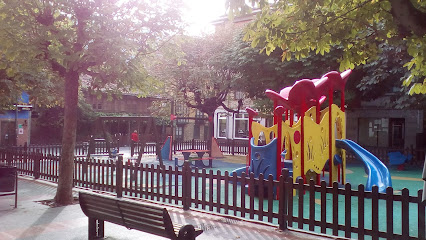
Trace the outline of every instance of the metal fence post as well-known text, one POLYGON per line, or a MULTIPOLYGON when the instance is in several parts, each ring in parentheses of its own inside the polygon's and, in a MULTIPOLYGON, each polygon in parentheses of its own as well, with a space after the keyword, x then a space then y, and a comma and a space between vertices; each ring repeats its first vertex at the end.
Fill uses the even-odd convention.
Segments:
POLYGON ((31 154, 31 155, 33 158, 34 169, 33 167, 34 175, 35 180, 40 178, 40 162, 42 161, 40 161, 42 157, 41 158, 41 154, 39 150, 38 151, 37 149, 36 154, 31 154))
POLYGON ((185 161, 182 168, 182 198, 183 210, 189 210, 191 203, 191 170, 189 164, 190 164, 189 161, 185 161))
POLYGON ((7 150, 6 155, 6 161, 8 166, 12 166, 12 165, 14 154, 12 154, 12 150, 7 150))
POLYGON ((426 157, 425 155, 424 168, 423 166, 422 179, 424 180, 423 187, 422 201, 426 201, 426 157))
POLYGON ((292 191, 292 189, 287 189, 286 186, 286 182, 288 181, 289 171, 288 169, 282 169, 280 178, 279 179, 279 187, 278 191, 279 203, 279 210, 278 215, 279 215, 278 219, 279 223, 279 228, 282 230, 286 230, 288 227, 287 221, 288 209, 288 195, 289 197, 288 191, 292 191))
POLYGON ((123 185, 123 156, 119 154, 118 159, 116 162, 116 193, 118 198, 120 198, 122 197, 123 185))
POLYGON ((231 142, 231 147, 232 155, 235 155, 235 139, 232 139, 231 142))
POLYGON ((176 150, 177 142, 175 139, 174 141, 172 137, 172 148, 173 154, 176 154, 176 150))

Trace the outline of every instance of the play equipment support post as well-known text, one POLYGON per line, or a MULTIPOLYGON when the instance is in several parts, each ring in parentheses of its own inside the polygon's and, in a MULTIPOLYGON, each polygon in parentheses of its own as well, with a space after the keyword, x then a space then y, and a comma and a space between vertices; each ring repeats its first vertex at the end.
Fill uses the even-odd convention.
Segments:
MULTIPOLYGON (((320 99, 317 99, 316 104, 316 123, 319 124, 320 124, 320 120, 321 116, 320 109, 321 106, 320 99)), ((320 174, 317 174, 316 184, 317 183, 319 185, 321 181, 320 182, 321 178, 320 174)))
POLYGON ((331 84, 329 87, 329 144, 329 185, 331 188, 333 181, 332 182, 333 177, 333 173, 334 163, 332 155, 332 110, 331 112, 333 101, 333 87, 331 84))
MULTIPOLYGON (((275 114, 274 115, 274 119, 273 117, 274 125, 278 123, 278 121, 275 114)), ((274 111, 278 106, 278 104, 276 100, 274 100, 274 111)))
POLYGON ((306 98, 304 94, 304 92, 301 97, 302 99, 300 112, 301 128, 301 169, 301 176, 304 182, 306 183, 304 167, 305 156, 304 147, 305 128, 304 121, 305 113, 307 109, 306 102, 305 103, 306 98))
MULTIPOLYGON (((292 109, 290 109, 289 112, 290 113, 289 115, 290 121, 290 125, 288 126, 293 127, 294 121, 294 113, 292 109)), ((289 159, 292 159, 293 158, 292 154, 292 150, 290 147, 289 152, 289 159)))
MULTIPOLYGON (((341 105, 340 107, 342 112, 345 112, 345 83, 343 83, 340 85, 341 99, 341 105)), ((339 181, 340 179, 340 171, 341 173, 341 181, 343 185, 345 182, 345 176, 344 172, 345 170, 345 166, 344 162, 341 163, 341 167, 340 169, 340 164, 338 169, 339 175, 339 181)), ((342 136, 342 138, 346 138, 346 136, 342 136)), ((342 159, 344 156, 344 154, 342 154, 342 159)), ((342 151, 344 151, 343 149, 342 151)), ((339 75, 340 77, 340 74, 339 75)))
POLYGON ((276 136, 277 142, 277 146, 276 150, 277 152, 276 157, 277 171, 276 178, 278 181, 280 174, 281 176, 281 162, 282 142, 282 115, 284 114, 285 110, 282 106, 279 106, 275 108, 274 113, 274 119, 278 120, 277 121, 277 135, 279 136, 276 136))
POLYGON ((254 117, 258 115, 258 112, 254 110, 251 108, 246 108, 246 110, 249 116, 249 138, 248 151, 248 155, 249 159, 248 164, 250 167, 251 155, 251 146, 250 142, 252 137, 253 137, 252 132, 252 125, 254 117))

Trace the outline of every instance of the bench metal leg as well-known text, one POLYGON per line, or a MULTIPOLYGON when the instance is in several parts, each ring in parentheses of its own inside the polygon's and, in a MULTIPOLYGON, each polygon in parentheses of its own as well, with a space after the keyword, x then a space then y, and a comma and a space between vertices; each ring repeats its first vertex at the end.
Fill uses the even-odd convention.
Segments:
POLYGON ((88 239, 91 240, 104 238, 104 221, 89 217, 88 222, 88 239))
POLYGON ((15 171, 15 203, 14 207, 17 208, 17 204, 18 190, 18 173, 19 172, 15 171))

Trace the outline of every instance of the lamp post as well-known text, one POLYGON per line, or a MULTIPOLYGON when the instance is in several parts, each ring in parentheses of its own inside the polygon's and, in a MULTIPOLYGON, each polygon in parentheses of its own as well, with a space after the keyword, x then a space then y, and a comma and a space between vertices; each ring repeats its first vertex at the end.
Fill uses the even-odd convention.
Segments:
POLYGON ((424 167, 423 169, 422 178, 424 181, 423 190, 422 201, 426 201, 426 156, 425 158, 424 167))
POLYGON ((16 148, 18 145, 18 135, 19 131, 18 126, 18 113, 19 109, 18 108, 18 100, 15 104, 15 137, 14 141, 16 148))

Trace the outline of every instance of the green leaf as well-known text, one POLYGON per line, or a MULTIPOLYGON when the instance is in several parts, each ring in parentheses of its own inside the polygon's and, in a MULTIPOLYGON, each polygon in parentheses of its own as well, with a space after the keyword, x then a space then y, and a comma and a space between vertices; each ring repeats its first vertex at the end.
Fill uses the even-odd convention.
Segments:
POLYGON ((15 76, 15 72, 13 68, 7 68, 6 71, 6 75, 11 78, 15 76))
POLYGON ((422 82, 424 83, 417 83, 413 84, 409 91, 410 96, 411 95, 418 94, 426 94, 426 79, 422 82))

